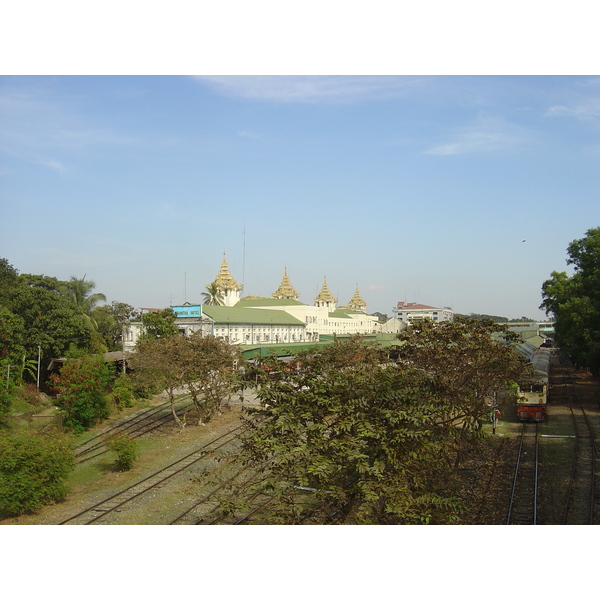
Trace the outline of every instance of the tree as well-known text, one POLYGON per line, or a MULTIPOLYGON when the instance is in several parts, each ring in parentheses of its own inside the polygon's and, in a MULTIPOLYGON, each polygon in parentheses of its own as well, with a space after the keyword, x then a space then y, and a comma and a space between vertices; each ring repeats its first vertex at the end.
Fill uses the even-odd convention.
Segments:
POLYGON ((553 313, 555 322, 555 336, 562 349, 568 353, 577 364, 588 368, 596 376, 600 375, 600 228, 594 228, 587 231, 584 238, 571 242, 567 249, 568 257, 567 264, 574 266, 574 273, 570 277, 564 272, 552 271, 551 278, 542 283, 542 293, 543 301, 540 307, 548 314, 553 313))
POLYGON ((168 336, 142 339, 137 343, 134 354, 129 358, 129 363, 133 371, 133 379, 138 386, 157 391, 166 391, 171 407, 171 412, 176 423, 182 430, 185 425, 178 416, 175 409, 175 397, 177 390, 185 384, 185 366, 180 359, 185 353, 187 341, 182 335, 166 335, 168 336))
POLYGON ((437 426, 445 428, 451 440, 457 467, 463 454, 476 444, 481 425, 489 416, 491 402, 512 383, 521 378, 529 369, 511 346, 519 340, 518 334, 509 331, 507 326, 486 320, 459 319, 452 322, 435 323, 427 321, 413 323, 410 328, 397 335, 400 345, 397 351, 399 360, 420 370, 426 378, 428 389, 439 406, 441 419, 437 426))
POLYGON ((219 408, 223 399, 231 395, 237 383, 237 376, 238 372, 235 367, 240 364, 242 358, 238 348, 219 338, 212 336, 203 336, 200 332, 196 332, 187 340, 187 345, 183 347, 184 352, 180 359, 185 368, 184 377, 185 386, 191 395, 198 414, 198 425, 202 422, 208 422, 219 408))
POLYGON ((95 286, 95 282, 85 279, 85 275, 80 279, 72 275, 70 279, 64 286, 64 294, 80 311, 89 316, 98 302, 102 301, 106 302, 106 296, 101 293, 91 293, 95 286))
POLYGON ((110 305, 97 306, 92 310, 91 315, 97 325, 97 330, 109 350, 113 351, 121 348, 123 331, 123 327, 128 325, 134 320, 138 320, 142 317, 137 310, 132 306, 125 303, 113 301, 110 305))
POLYGON ((206 286, 207 292, 202 293, 204 304, 209 305, 224 305, 224 299, 223 294, 216 282, 212 282, 212 283, 206 286))
POLYGON ((58 374, 53 374, 50 379, 59 393, 56 400, 56 404, 64 420, 65 425, 76 433, 80 433, 108 417, 109 410, 107 396, 107 389, 111 376, 109 368, 101 357, 87 355, 83 355, 77 358, 69 359, 58 374))
POLYGON ((144 331, 140 336, 141 341, 145 340, 178 335, 179 331, 177 327, 174 323, 176 318, 175 312, 170 308, 166 308, 159 312, 149 312, 142 315, 141 320, 144 331))
POLYGON ((38 346, 41 346, 42 367, 48 364, 50 359, 64 356, 71 347, 79 349, 88 349, 91 339, 91 330, 82 315, 78 313, 68 301, 56 292, 42 287, 31 287, 20 285, 13 289, 10 299, 10 309, 13 314, 17 315, 22 319, 24 328, 22 344, 26 351, 27 359, 38 360, 38 346))
POLYGON ((75 466, 74 456, 67 436, 59 434, 51 435, 40 435, 27 432, 14 435, 0 433, 0 511, 10 515, 16 515, 38 509, 46 504, 62 500, 67 494, 65 479, 75 466))
MULTIPOLYGON (((459 501, 450 494, 445 430, 438 425, 443 415, 428 389, 425 374, 410 365, 392 363, 381 350, 358 339, 350 339, 319 350, 299 353, 295 362, 287 364, 268 358, 258 371, 261 384, 258 393, 261 405, 246 418, 238 460, 258 472, 241 488, 235 490, 235 499, 259 492, 272 496, 269 509, 273 522, 293 524, 299 522, 374 523, 444 523, 459 511, 459 501)), ((230 496, 223 503, 223 510, 231 510, 230 496)))

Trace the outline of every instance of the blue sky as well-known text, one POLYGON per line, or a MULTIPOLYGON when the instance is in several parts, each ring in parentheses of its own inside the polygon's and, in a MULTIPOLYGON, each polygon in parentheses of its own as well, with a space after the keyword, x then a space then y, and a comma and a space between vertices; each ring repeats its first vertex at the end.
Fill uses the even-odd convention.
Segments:
POLYGON ((357 283, 370 312, 388 313, 399 300, 451 307, 457 312, 542 318, 540 286, 553 270, 566 270, 566 245, 600 223, 600 78, 579 76, 207 76, 0 76, 0 254, 20 271, 65 278, 88 276, 107 297, 143 308, 197 301, 216 275, 225 251, 233 276, 245 286, 244 294, 269 296, 279 285, 285 268, 302 301, 310 305, 326 277, 330 289, 342 305, 350 301, 357 283))

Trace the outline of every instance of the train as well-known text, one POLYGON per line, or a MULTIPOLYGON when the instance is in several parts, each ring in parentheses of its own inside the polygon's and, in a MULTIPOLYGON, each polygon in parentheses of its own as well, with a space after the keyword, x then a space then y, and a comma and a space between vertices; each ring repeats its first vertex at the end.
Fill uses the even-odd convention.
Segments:
POLYGON ((540 347, 533 355, 530 360, 533 367, 533 374, 523 379, 518 382, 517 399, 517 416, 522 421, 532 421, 539 422, 544 420, 546 413, 546 408, 550 384, 549 383, 549 375, 550 359, 552 355, 552 349, 547 347, 540 347))

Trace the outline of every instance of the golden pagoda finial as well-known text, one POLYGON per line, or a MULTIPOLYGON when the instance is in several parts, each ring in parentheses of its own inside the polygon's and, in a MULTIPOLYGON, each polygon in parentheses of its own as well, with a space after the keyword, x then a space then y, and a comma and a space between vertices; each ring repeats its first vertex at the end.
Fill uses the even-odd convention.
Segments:
POLYGON ((331 303, 336 304, 337 300, 332 294, 327 286, 326 277, 324 277, 324 283, 318 296, 314 300, 315 304, 319 305, 324 304, 326 305, 331 303))
POLYGON ((224 291, 229 290, 233 290, 238 291, 242 289, 242 287, 233 277, 230 272, 226 259, 226 254, 224 251, 223 256, 223 260, 221 264, 219 272, 214 282, 220 290, 224 291))
POLYGON ((356 284, 356 289, 354 294, 352 298, 348 304, 348 307, 362 312, 366 311, 366 307, 367 305, 359 293, 358 284, 356 284))
POLYGON ((292 299, 296 300, 300 295, 293 287, 287 275, 287 267, 284 267, 284 275, 282 279, 281 283, 278 289, 271 296, 278 299, 292 299))

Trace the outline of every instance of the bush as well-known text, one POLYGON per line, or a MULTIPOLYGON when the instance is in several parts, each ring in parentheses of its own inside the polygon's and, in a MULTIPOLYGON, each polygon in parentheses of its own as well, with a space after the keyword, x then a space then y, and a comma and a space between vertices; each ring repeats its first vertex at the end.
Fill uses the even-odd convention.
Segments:
POLYGON ((118 455, 115 464, 118 469, 122 471, 130 470, 138 456, 137 441, 126 435, 122 435, 108 440, 108 447, 118 455))
POLYGON ((121 375, 114 382, 110 398, 118 410, 128 407, 132 407, 135 397, 133 385, 130 379, 127 375, 121 375))
POLYGON ((76 464, 67 436, 62 434, 42 435, 25 432, 12 435, 0 433, 0 511, 12 515, 16 515, 35 510, 47 504, 61 500, 68 494, 65 480, 76 464))
POLYGON ((80 433, 108 417, 109 410, 106 392, 110 376, 109 366, 99 357, 85 355, 78 358, 70 359, 62 368, 59 374, 52 374, 51 379, 52 383, 60 393, 56 400, 56 404, 64 420, 65 425, 75 433, 80 433))

